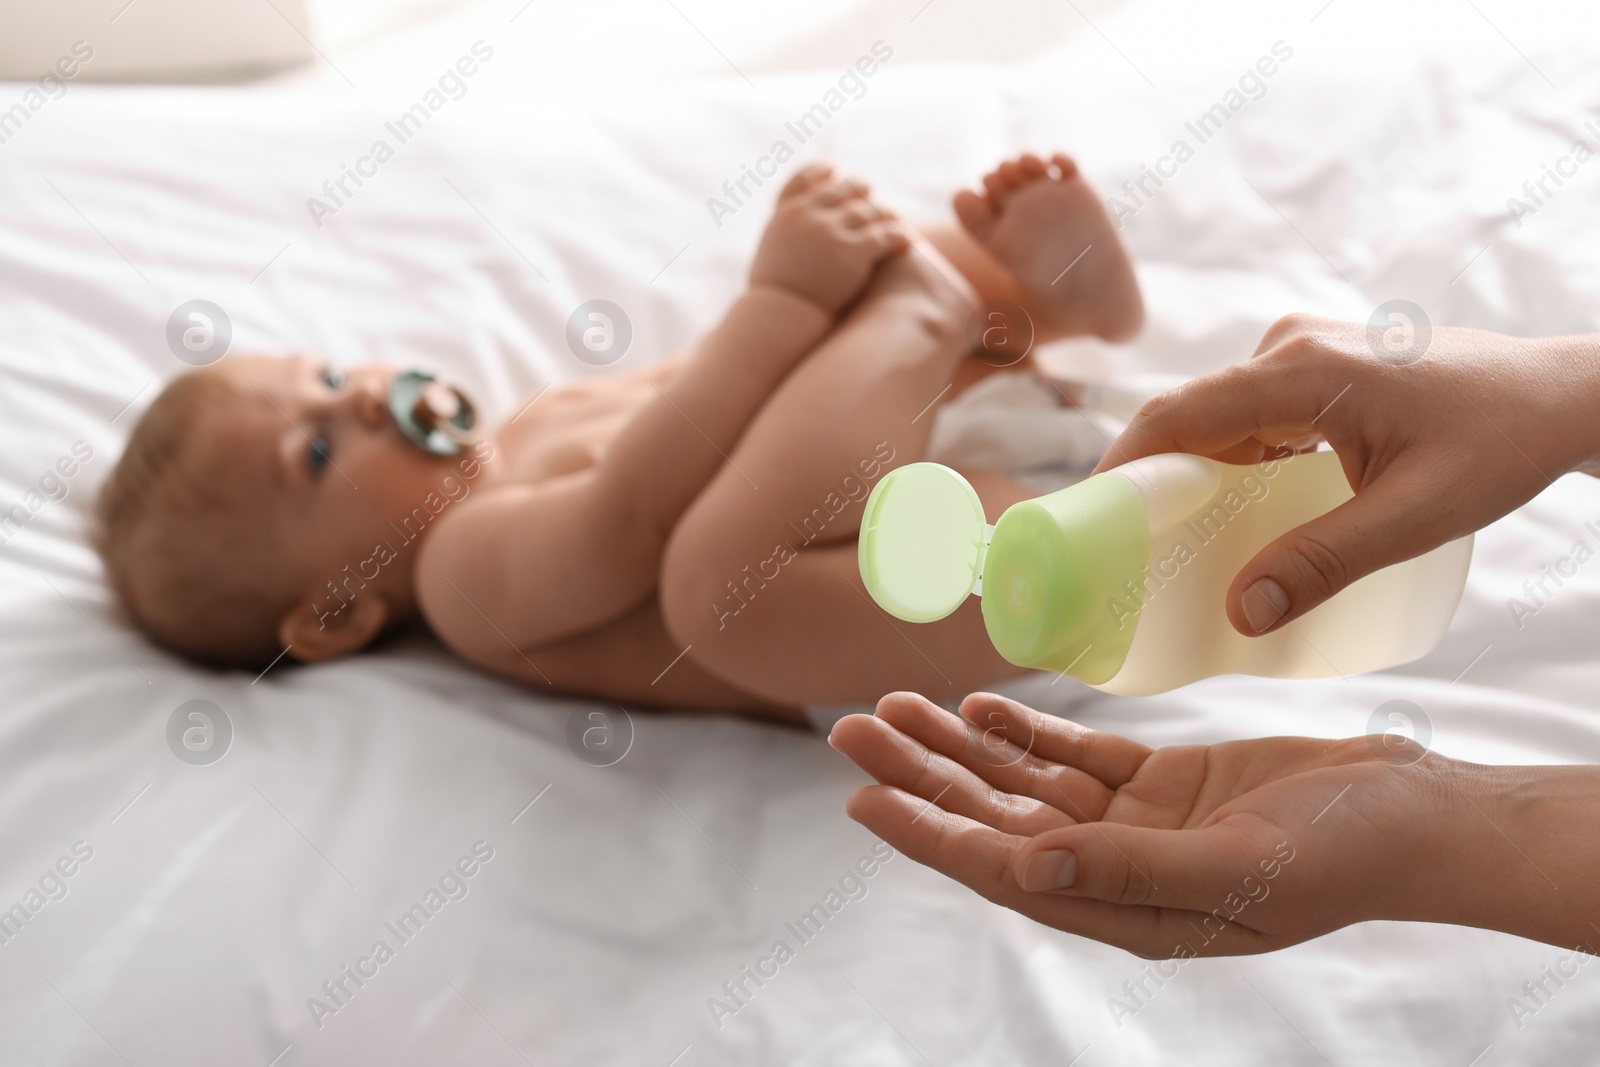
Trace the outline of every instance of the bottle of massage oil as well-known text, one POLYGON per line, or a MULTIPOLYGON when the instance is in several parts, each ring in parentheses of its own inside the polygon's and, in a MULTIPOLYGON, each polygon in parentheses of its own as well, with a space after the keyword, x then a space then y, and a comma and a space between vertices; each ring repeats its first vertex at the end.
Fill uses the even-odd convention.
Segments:
POLYGON ((1287 626, 1254 638, 1239 634, 1224 614, 1225 592, 1243 566, 1278 536, 1332 509, 1353 496, 1335 452, 1319 451, 1249 466, 1231 465, 1181 453, 1142 458, 1051 494, 1014 504, 990 527, 974 488, 959 473, 936 463, 916 463, 897 468, 882 479, 868 498, 859 538, 860 572, 876 603, 898 619, 929 623, 953 613, 971 593, 981 595, 986 630, 996 649, 1013 664, 1066 674, 1113 694, 1142 695, 1163 692, 1209 676, 1233 673, 1289 678, 1347 675, 1390 667, 1423 656, 1441 640, 1462 595, 1471 552, 1471 535, 1364 577, 1287 626))

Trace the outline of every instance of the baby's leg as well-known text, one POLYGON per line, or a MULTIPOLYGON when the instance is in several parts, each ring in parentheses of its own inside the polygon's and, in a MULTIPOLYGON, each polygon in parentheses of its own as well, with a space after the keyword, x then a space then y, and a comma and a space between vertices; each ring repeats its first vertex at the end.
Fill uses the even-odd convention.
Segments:
MULTIPOLYGON (((1142 320, 1142 305, 1127 256, 1102 205, 1069 158, 1025 156, 986 175, 983 195, 964 192, 953 203, 963 228, 940 227, 910 253, 885 263, 858 307, 785 381, 750 425, 726 466, 682 517, 663 559, 661 603, 668 626, 702 664, 740 687, 781 702, 818 703, 875 699, 891 689, 912 689, 935 697, 958 696, 1019 671, 992 650, 975 598, 939 623, 918 626, 895 621, 872 604, 859 579, 855 540, 869 484, 889 468, 924 458, 935 407, 948 393, 971 352, 966 325, 979 300, 1012 300, 1033 318, 1040 341, 1088 333, 1115 340, 1131 336, 1142 320)), ((1034 494, 999 474, 969 471, 993 520, 1010 504, 1034 494)))
MULTIPOLYGON (((812 703, 874 699, 890 689, 912 689, 937 697, 957 696, 1016 672, 989 645, 975 599, 940 623, 916 627, 891 619, 873 604, 858 579, 855 538, 868 488, 885 470, 924 457, 936 405, 968 351, 966 323, 978 296, 936 249, 921 242, 914 250, 884 264, 859 305, 787 379, 747 429, 734 454, 680 521, 667 547, 661 579, 662 610, 669 627, 697 661, 737 686, 781 702, 812 703)), ((980 487, 987 505, 999 509, 1031 493, 991 477, 980 487)))

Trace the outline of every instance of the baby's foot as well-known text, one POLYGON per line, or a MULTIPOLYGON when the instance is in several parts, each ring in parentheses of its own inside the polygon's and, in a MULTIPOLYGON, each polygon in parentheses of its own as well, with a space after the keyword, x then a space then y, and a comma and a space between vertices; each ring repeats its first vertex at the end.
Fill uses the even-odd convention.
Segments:
POLYGON ((1143 323, 1143 307, 1131 263, 1103 206, 1069 157, 1058 153, 1049 164, 1028 153, 984 176, 984 194, 962 190, 952 202, 961 224, 1015 277, 1041 340, 1091 333, 1110 341, 1126 340, 1136 334, 1143 323))
POLYGON ((802 168, 783 190, 755 257, 750 276, 752 284, 778 286, 800 295, 834 314, 860 294, 878 262, 908 248, 908 238, 896 215, 870 201, 866 184, 857 179, 835 177, 831 166, 818 163, 802 168))

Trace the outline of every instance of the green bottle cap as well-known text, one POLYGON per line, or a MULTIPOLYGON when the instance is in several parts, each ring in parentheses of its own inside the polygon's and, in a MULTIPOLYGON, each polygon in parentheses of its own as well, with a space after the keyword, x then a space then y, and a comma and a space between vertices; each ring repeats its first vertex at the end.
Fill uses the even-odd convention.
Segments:
POLYGON ((1106 472, 1045 496, 1013 504, 997 521, 986 556, 983 614, 989 639, 1002 656, 1015 665, 1064 673, 1097 686, 1113 677, 1126 659, 1143 605, 1150 544, 1148 515, 1137 488, 1119 474, 1106 472))
POLYGON ((873 601, 896 618, 915 623, 933 623, 955 612, 972 592, 982 593, 986 632, 995 649, 1014 665, 1065 673, 1096 686, 1114 677, 1126 659, 1145 599, 1151 520, 1138 490, 1124 477, 1108 471, 1059 491, 1011 505, 994 526, 988 526, 976 491, 960 473, 942 465, 924 462, 905 465, 888 473, 868 496, 859 536, 859 570, 873 601))
POLYGON ((895 468, 881 479, 867 499, 859 535, 859 570, 869 593, 878 605, 896 618, 915 623, 937 622, 957 610, 979 584, 988 530, 981 502, 972 485, 957 471, 937 463, 918 462, 895 468))

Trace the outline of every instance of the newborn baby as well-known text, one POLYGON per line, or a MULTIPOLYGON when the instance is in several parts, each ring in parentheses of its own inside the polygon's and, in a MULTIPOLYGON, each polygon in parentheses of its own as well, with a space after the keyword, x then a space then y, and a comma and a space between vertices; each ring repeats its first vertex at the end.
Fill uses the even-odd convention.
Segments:
MULTIPOLYGON (((354 653, 419 613, 446 645, 469 662, 539 687, 630 704, 741 711, 795 718, 805 704, 870 700, 899 688, 941 697, 966 693, 1018 672, 987 641, 976 599, 943 621, 906 633, 871 603, 857 577, 856 536, 867 489, 889 469, 924 457, 935 409, 981 372, 968 322, 982 301, 1006 300, 1026 310, 1039 341, 1086 334, 1122 341, 1140 327, 1143 309, 1128 259, 1099 201, 1069 158, 1026 155, 985 176, 983 192, 961 191, 952 205, 961 224, 915 232, 870 199, 867 188, 817 163, 800 170, 783 191, 753 260, 747 289, 695 348, 636 373, 550 388, 489 435, 478 434, 467 398, 432 377, 376 364, 339 370, 311 357, 235 357, 174 380, 142 418, 100 501, 99 546, 113 587, 132 618, 162 644, 207 662, 260 669, 284 653, 308 662, 354 653)), ((1033 493, 995 471, 964 470, 994 514, 1033 493)))

